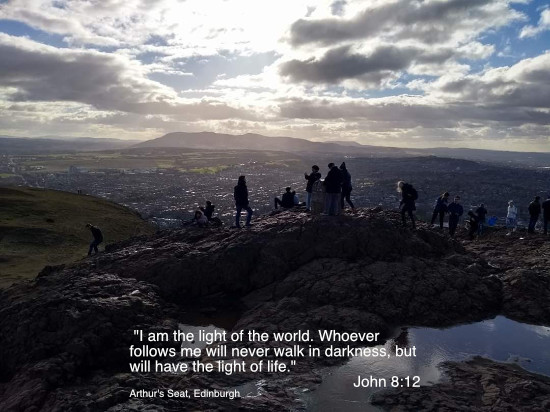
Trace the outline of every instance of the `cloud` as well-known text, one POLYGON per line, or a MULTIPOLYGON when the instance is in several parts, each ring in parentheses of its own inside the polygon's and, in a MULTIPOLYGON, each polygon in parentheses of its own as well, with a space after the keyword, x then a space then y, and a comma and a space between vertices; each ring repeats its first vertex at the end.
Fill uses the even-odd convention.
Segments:
POLYGON ((63 101, 84 103, 101 110, 112 110, 143 114, 166 114, 188 119, 208 118, 219 119, 238 117, 251 118, 251 114, 244 110, 231 107, 220 101, 181 101, 173 90, 159 83, 149 80, 147 70, 137 62, 122 56, 89 50, 58 49, 39 44, 27 39, 0 34, 0 55, 10 57, 0 60, 0 86, 14 90, 9 97, 12 101, 20 102, 39 101, 63 101))
POLYGON ((520 33, 520 38, 524 38, 533 37, 545 31, 550 30, 550 9, 546 7, 542 12, 537 26, 528 25, 523 27, 520 33))

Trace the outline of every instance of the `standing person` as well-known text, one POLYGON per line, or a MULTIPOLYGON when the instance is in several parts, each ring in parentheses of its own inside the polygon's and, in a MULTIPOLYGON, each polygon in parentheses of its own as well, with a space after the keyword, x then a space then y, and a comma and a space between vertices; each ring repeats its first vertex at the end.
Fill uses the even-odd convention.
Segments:
POLYGON ((323 183, 325 187, 326 191, 325 204, 325 213, 332 216, 339 214, 339 207, 340 195, 342 187, 342 176, 340 171, 337 166, 333 163, 328 164, 329 171, 323 183))
POLYGON ((414 213, 413 213, 416 209, 415 202, 418 198, 418 194, 415 188, 411 184, 400 181, 397 184, 397 191, 401 193, 402 197, 400 203, 401 215, 402 219, 403 227, 406 227, 406 220, 405 215, 407 212, 412 222, 412 228, 415 229, 416 228, 415 221, 414 213))
POLYGON ((340 206, 343 211, 344 207, 344 199, 351 207, 353 212, 355 212, 355 208, 353 203, 350 198, 351 190, 352 192, 351 176, 348 170, 347 170, 345 162, 342 162, 340 169, 343 181, 342 186, 341 198, 340 202, 340 206))
POLYGON ((508 205, 506 223, 507 228, 514 230, 515 230, 516 226, 517 218, 517 208, 514 204, 513 200, 509 200, 508 205))
POLYGON ((317 165, 313 165, 311 174, 304 173, 305 179, 307 180, 306 189, 307 194, 306 201, 306 211, 310 211, 311 209, 311 204, 313 184, 321 178, 321 173, 319 173, 319 168, 317 165))
POLYGON ((438 215, 439 215, 439 219, 440 229, 443 229, 444 216, 447 211, 448 199, 450 195, 448 192, 446 192, 436 199, 432 216, 431 225, 433 225, 438 215))
POLYGON ((463 213, 463 208, 460 203, 460 197, 455 195, 454 201, 448 206, 449 220, 449 233, 452 238, 456 231, 460 217, 463 213))
POLYGON ((530 219, 528 229, 528 233, 535 233, 535 226, 537 222, 542 209, 541 208, 540 200, 540 196, 536 196, 533 201, 529 204, 528 211, 529 211, 530 219))
POLYGON ((479 218, 471 209, 468 213, 469 219, 468 224, 469 222, 469 231, 468 235, 470 240, 474 240, 476 232, 478 232, 479 218))
POLYGON ((240 218, 242 209, 245 209, 247 211, 246 226, 248 227, 253 225, 250 223, 253 212, 249 205, 248 194, 248 190, 246 184, 245 176, 239 176, 238 180, 238 184, 234 188, 234 196, 236 208, 235 227, 240 229, 240 218))
POLYGON ((478 235, 481 236, 483 232, 484 225, 486 221, 486 217, 488 213, 488 212, 483 203, 481 203, 475 212, 478 218, 478 235))
POLYGON ((88 256, 91 256, 92 252, 92 250, 94 250, 96 255, 99 251, 98 250, 98 245, 103 242, 103 236, 101 230, 97 227, 87 222, 86 227, 89 228, 94 238, 89 247, 88 256))
POLYGON ((548 230, 548 226, 550 222, 550 194, 549 194, 546 200, 542 203, 541 207, 543 211, 543 231, 544 235, 547 235, 548 230))

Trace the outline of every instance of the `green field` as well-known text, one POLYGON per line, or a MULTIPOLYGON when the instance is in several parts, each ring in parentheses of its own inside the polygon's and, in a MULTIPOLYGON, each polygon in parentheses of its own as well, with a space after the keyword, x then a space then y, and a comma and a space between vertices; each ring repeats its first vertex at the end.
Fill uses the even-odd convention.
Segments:
POLYGON ((0 288, 4 288, 17 280, 33 278, 44 266, 75 262, 85 257, 92 237, 89 230, 84 225, 89 222, 101 228, 105 241, 100 246, 100 252, 106 244, 123 240, 136 235, 153 233, 155 229, 129 209, 106 200, 89 196, 58 191, 16 187, 0 187, 0 288))

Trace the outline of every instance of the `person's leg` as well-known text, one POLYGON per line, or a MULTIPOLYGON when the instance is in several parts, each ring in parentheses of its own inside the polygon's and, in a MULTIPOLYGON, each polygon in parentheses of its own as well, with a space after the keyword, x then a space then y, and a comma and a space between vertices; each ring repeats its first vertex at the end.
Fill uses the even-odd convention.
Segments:
POLYGON ((246 211, 247 209, 247 212, 246 225, 249 226, 251 225, 251 219, 253 212, 253 210, 249 207, 251 206, 247 206, 246 211))
POLYGON ((88 256, 90 256, 94 247, 95 240, 91 242, 89 246, 88 256))
POLYGON ((439 212, 436 210, 434 210, 432 215, 431 224, 432 225, 433 225, 437 217, 440 212, 439 212))
POLYGON ((409 209, 408 213, 412 223, 412 228, 415 229, 416 227, 414 212, 411 207, 411 209, 409 209))
POLYGON ((336 207, 335 202, 335 198, 337 203, 338 202, 339 196, 339 194, 329 193, 331 194, 328 194, 329 201, 328 214, 332 216, 336 215, 335 214, 336 207))
POLYGON ((351 191, 348 191, 346 194, 345 198, 347 203, 349 204, 352 209, 355 209, 353 202, 352 202, 350 197, 351 193, 351 191))
POLYGON ((311 205, 312 193, 310 192, 305 192, 307 193, 306 198, 306 209, 309 210, 311 209, 311 205))
POLYGON ((407 212, 406 207, 407 206, 403 205, 401 211, 402 223, 403 227, 406 227, 406 222, 405 213, 407 212))
POLYGON ((550 220, 549 218, 544 218, 543 232, 545 236, 546 234, 547 236, 548 227, 550 220))
POLYGON ((335 199, 335 215, 339 215, 341 210, 340 205, 338 200, 340 199, 340 194, 336 194, 335 199))
POLYGON ((486 222, 482 221, 479 223, 478 230, 478 236, 481 236, 483 232, 484 223, 486 222))
POLYGON ((342 191, 340 195, 340 207, 342 211, 345 207, 344 201, 345 197, 346 196, 344 191, 342 191))
POLYGON ((440 211, 439 214, 439 223, 440 229, 443 229, 444 218, 445 214, 443 211, 440 211))
POLYGON ((235 225, 236 227, 240 227, 240 220, 242 208, 241 206, 236 206, 236 210, 235 225))
POLYGON ((450 217, 449 220, 449 234, 452 236, 454 236, 455 230, 456 230, 457 222, 454 217, 450 217))

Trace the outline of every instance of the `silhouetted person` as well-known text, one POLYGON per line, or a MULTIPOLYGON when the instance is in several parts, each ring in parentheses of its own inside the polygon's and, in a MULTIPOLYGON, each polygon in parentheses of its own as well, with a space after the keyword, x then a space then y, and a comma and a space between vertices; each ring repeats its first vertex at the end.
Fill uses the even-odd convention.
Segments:
POLYGON ((103 242, 103 236, 101 230, 97 227, 94 226, 89 223, 85 227, 89 228, 94 238, 89 247, 88 256, 92 255, 92 250, 94 250, 96 255, 99 251, 98 250, 98 245, 103 242))
POLYGON ((342 177, 342 189, 340 202, 340 206, 343 211, 344 207, 344 201, 345 199, 349 205, 351 205, 352 211, 356 211, 354 205, 350 198, 351 190, 352 192, 351 176, 348 170, 347 170, 345 162, 341 163, 340 170, 342 177))
POLYGON ((475 235, 478 231, 479 225, 479 218, 471 209, 468 213, 469 219, 468 224, 469 222, 469 230, 468 235, 470 240, 474 240, 475 236, 475 235))
POLYGON ((206 227, 208 224, 208 219, 204 213, 200 210, 196 210, 194 215, 193 222, 194 223, 198 226, 201 227, 206 227))
POLYGON ((547 199, 543 202, 541 206, 543 213, 543 231, 544 235, 547 235, 548 230, 548 226, 550 222, 550 195, 548 195, 547 199))
POLYGON ((284 208, 290 208, 294 207, 295 204, 294 199, 295 195, 295 191, 291 191, 291 187, 286 187, 285 192, 282 196, 282 200, 276 197, 274 200, 274 205, 275 209, 278 209, 278 205, 280 205, 284 208))
POLYGON ((529 205, 528 212, 529 210, 530 219, 528 229, 528 233, 535 233, 535 226, 539 218, 542 209, 541 207, 540 200, 540 196, 536 196, 532 202, 529 205))
POLYGON ((400 181, 397 184, 397 191, 401 193, 402 197, 400 204, 400 208, 403 226, 406 227, 406 220, 405 215, 408 214, 411 220, 413 229, 416 229, 415 220, 414 213, 413 213, 416 209, 415 202, 418 198, 418 194, 415 188, 411 184, 400 181))
POLYGON ((478 220, 478 235, 482 235, 488 212, 483 203, 482 202, 476 210, 475 211, 476 216, 477 214, 478 220))
POLYGON ((454 201, 448 206, 449 220, 449 235, 454 236, 460 217, 463 213, 463 206, 459 203, 460 197, 455 195, 454 201))
POLYGON ((206 205, 205 207, 201 207, 199 208, 203 213, 209 221, 213 218, 212 217, 215 207, 210 201, 206 201, 206 205))
POLYGON ((448 199, 450 195, 447 191, 437 198, 434 208, 431 221, 431 225, 433 225, 438 215, 439 217, 440 228, 443 229, 444 217, 447 211, 448 199))
POLYGON ((306 201, 306 210, 309 211, 311 210, 311 204, 313 184, 318 180, 321 178, 321 174, 319 172, 319 168, 316 164, 312 166, 312 171, 309 175, 306 173, 304 173, 305 179, 307 180, 306 189, 307 194, 306 201))
POLYGON ((507 213, 506 224, 507 228, 514 230, 515 230, 517 221, 517 208, 512 200, 511 199, 508 203, 507 213))
POLYGON ((342 181, 343 181, 341 173, 337 166, 335 166, 333 162, 328 164, 329 171, 323 183, 325 187, 326 194, 325 199, 325 213, 332 216, 339 214, 339 208, 340 196, 342 188, 342 181))
POLYGON ((245 209, 247 211, 246 226, 251 226, 251 223, 250 223, 253 212, 249 205, 248 194, 248 190, 246 184, 245 176, 240 176, 238 179, 238 184, 234 188, 234 196, 236 207, 235 227, 240 228, 240 218, 242 209, 245 209))

